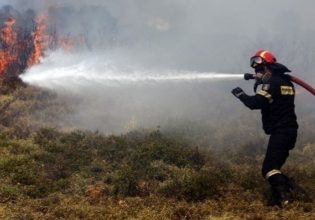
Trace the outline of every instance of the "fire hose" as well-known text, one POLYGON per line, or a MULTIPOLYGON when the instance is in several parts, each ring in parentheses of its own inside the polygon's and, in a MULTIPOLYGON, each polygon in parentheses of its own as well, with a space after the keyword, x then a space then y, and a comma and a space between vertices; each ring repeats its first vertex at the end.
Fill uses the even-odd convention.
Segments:
MULTIPOLYGON (((287 74, 287 75, 291 81, 299 85, 308 91, 315 96, 315 88, 310 85, 301 79, 297 77, 287 74)), ((255 79, 256 78, 254 74, 249 73, 245 73, 244 75, 244 79, 247 80, 255 79)))

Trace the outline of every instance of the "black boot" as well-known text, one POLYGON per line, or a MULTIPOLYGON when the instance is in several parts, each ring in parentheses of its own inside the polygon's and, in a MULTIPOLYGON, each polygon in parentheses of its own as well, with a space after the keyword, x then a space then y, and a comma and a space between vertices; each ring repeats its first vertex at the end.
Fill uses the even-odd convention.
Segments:
POLYGON ((283 208, 289 204, 290 200, 290 193, 288 187, 284 186, 274 186, 276 187, 272 187, 273 195, 273 203, 281 208, 283 208))
POLYGON ((288 205, 291 200, 290 187, 288 184, 287 177, 282 174, 277 174, 272 176, 268 179, 268 180, 271 186, 272 192, 272 200, 267 204, 272 206, 276 205, 280 207, 280 208, 284 208, 287 204, 288 205))

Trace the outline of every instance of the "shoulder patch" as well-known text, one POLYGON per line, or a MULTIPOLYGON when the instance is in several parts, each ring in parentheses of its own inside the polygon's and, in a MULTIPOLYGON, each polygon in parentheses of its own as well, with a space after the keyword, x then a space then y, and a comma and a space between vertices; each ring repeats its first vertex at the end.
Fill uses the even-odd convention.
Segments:
POLYGON ((292 86, 281 86, 281 95, 294 95, 295 94, 294 90, 292 86))
POLYGON ((263 90, 268 91, 270 88, 270 84, 263 84, 262 89, 263 90))

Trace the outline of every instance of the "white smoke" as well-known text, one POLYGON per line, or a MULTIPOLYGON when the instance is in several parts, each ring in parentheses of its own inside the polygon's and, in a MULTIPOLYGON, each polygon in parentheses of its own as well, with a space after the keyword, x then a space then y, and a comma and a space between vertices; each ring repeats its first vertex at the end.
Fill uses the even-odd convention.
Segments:
POLYGON ((135 63, 151 68, 183 69, 203 71, 235 72, 248 67, 248 59, 259 49, 269 49, 275 53, 279 61, 285 64, 291 69, 302 73, 313 70, 313 64, 309 63, 315 58, 314 27, 310 21, 315 19, 312 9, 315 3, 308 0, 280 0, 276 1, 266 0, 263 5, 259 0, 245 0, 232 2, 228 0, 202 0, 198 1, 166 0, 157 1, 153 0, 93 0, 89 1, 79 0, 6 0, 22 12, 29 8, 37 10, 37 14, 48 13, 50 21, 56 28, 56 33, 63 36, 78 37, 83 37, 86 47, 91 50, 102 48, 106 51, 111 48, 122 49, 122 53, 135 63))
MULTIPOLYGON (((138 128, 153 128, 159 126, 167 126, 172 120, 179 121, 204 121, 205 117, 213 121, 209 114, 216 114, 219 105, 225 105, 226 101, 222 102, 221 98, 213 96, 220 86, 228 82, 240 82, 244 74, 240 74, 188 71, 147 69, 130 63, 124 58, 113 53, 96 52, 74 53, 69 53, 59 50, 52 53, 43 59, 41 64, 34 66, 20 77, 27 83, 52 90, 61 95, 65 93, 74 97, 75 103, 73 107, 74 111, 71 115, 66 116, 64 121, 77 128, 99 130, 107 133, 118 132, 123 132, 138 128)), ((226 93, 227 98, 233 100, 229 90, 226 93)))
MULTIPOLYGON (((258 127, 252 124, 247 111, 230 93, 232 87, 241 86, 247 93, 252 94, 252 84, 241 81, 239 75, 233 75, 233 80, 213 80, 217 73, 241 73, 250 71, 249 58, 259 49, 268 49, 275 53, 278 61, 288 66, 297 75, 310 82, 315 82, 313 71, 315 57, 314 28, 313 22, 315 2, 307 0, 296 1, 292 0, 267 1, 249 0, 235 1, 225 0, 201 1, 163 0, 90 0, 59 0, 55 1, 27 0, 6 0, 19 10, 34 9, 39 13, 48 12, 51 24, 56 28, 56 34, 67 37, 78 37, 84 40, 84 44, 74 50, 74 54, 66 54, 61 51, 55 52, 44 58, 41 64, 30 69, 22 78, 27 82, 59 92, 71 93, 82 101, 71 117, 76 127, 98 129, 107 132, 122 132, 126 127, 153 127, 169 123, 173 120, 199 122, 212 125, 219 130, 226 128, 224 135, 230 131, 234 135, 236 124, 241 113, 247 114, 239 124, 252 128, 258 127)), ((259 112, 252 115, 259 117, 259 112)))

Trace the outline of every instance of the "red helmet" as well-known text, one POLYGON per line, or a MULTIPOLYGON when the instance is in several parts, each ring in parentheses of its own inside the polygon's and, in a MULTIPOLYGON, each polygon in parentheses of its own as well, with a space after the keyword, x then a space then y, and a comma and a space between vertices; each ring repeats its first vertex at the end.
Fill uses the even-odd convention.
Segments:
POLYGON ((259 50, 252 58, 251 56, 250 62, 250 66, 254 68, 258 65, 260 64, 267 63, 276 63, 276 59, 274 55, 270 52, 266 50, 259 50))

